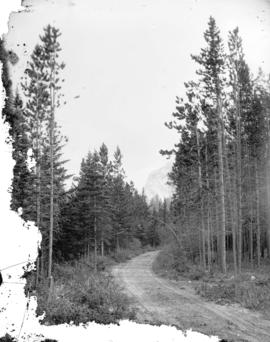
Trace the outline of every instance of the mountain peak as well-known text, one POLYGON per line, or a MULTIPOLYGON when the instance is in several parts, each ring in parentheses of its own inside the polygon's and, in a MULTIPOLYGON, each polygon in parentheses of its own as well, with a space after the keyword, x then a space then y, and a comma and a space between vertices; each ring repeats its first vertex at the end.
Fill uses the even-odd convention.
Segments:
POLYGON ((152 171, 149 175, 146 181, 144 188, 145 195, 146 195, 149 201, 153 198, 157 196, 161 199, 170 198, 172 197, 173 191, 173 186, 168 184, 168 173, 171 171, 172 167, 173 161, 169 160, 165 165, 158 169, 152 171))

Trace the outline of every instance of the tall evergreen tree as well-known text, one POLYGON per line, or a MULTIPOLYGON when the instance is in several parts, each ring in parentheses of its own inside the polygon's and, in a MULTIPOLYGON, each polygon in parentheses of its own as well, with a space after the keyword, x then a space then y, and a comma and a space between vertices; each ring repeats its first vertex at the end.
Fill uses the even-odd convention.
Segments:
POLYGON ((61 34, 59 30, 49 25, 44 30, 44 35, 40 37, 43 44, 42 48, 43 48, 45 64, 45 72, 47 79, 47 89, 49 92, 49 105, 47 109, 49 116, 49 135, 50 157, 50 223, 49 246, 49 253, 48 276, 51 279, 52 265, 53 241, 54 221, 54 172, 55 132, 55 110, 59 107, 61 94, 59 92, 61 88, 59 75, 60 71, 64 68, 64 64, 58 61, 59 53, 61 50, 59 39, 61 34))
MULTIPOLYGON (((44 35, 40 37, 41 43, 36 45, 28 63, 24 78, 22 84, 22 88, 26 99, 25 112, 28 122, 30 133, 30 140, 36 164, 35 174, 36 218, 37 226, 44 231, 48 231, 41 226, 47 219, 48 210, 46 197, 47 191, 42 191, 42 188, 49 189, 50 193, 49 219, 48 259, 48 264, 47 271, 49 279, 51 278, 52 266, 53 235, 55 215, 53 210, 58 206, 55 202, 58 195, 55 189, 56 183, 59 183, 59 173, 65 179, 65 171, 63 167, 63 163, 60 163, 59 155, 62 145, 60 137, 58 133, 56 133, 57 127, 55 120, 55 112, 60 103, 61 94, 60 93, 60 71, 64 68, 64 64, 58 62, 59 56, 61 49, 58 41, 60 34, 59 30, 49 25, 44 30, 44 35), (50 177, 48 179, 48 165, 50 177)), ((45 247, 43 242, 43 258, 45 253, 45 247)))
POLYGON ((226 238, 226 224, 225 201, 224 163, 223 159, 224 151, 223 141, 224 133, 224 123, 223 100, 223 90, 225 79, 225 56, 223 44, 220 36, 220 32, 213 17, 210 17, 207 30, 205 31, 204 36, 207 45, 206 48, 201 49, 200 55, 191 57, 202 67, 197 72, 201 79, 205 92, 205 96, 213 110, 214 120, 216 132, 218 152, 217 150, 218 159, 219 191, 220 213, 220 239, 219 243, 220 265, 223 272, 226 272, 226 248, 225 244, 226 238))
POLYGON ((32 219, 36 221, 37 227, 41 228, 41 165, 41 148, 46 135, 46 111, 49 104, 49 93, 47 85, 48 79, 45 70, 45 58, 43 49, 41 45, 37 43, 30 57, 21 86, 25 97, 26 98, 25 111, 30 132, 29 137, 36 165, 35 176, 35 186, 36 210, 32 211, 33 215, 32 219))
POLYGON ((100 242, 101 254, 103 257, 105 247, 110 248, 110 240, 112 232, 112 203, 111 199, 112 185, 112 175, 113 169, 112 164, 109 160, 108 154, 108 150, 107 146, 103 143, 100 148, 99 153, 100 162, 101 166, 102 182, 101 186, 102 196, 101 200, 102 220, 100 232, 100 242))
POLYGON ((116 250, 119 250, 121 242, 124 243, 125 238, 126 220, 128 214, 127 209, 128 204, 125 197, 125 183, 124 181, 125 175, 122 164, 122 154, 118 146, 114 154, 113 167, 113 185, 112 192, 113 214, 113 218, 114 240, 114 245, 116 250))
POLYGON ((238 268, 241 272, 242 246, 242 213, 243 209, 242 196, 242 178, 243 166, 247 163, 249 168, 251 162, 250 158, 243 160, 244 156, 243 145, 247 142, 246 138, 249 121, 248 117, 251 115, 252 94, 252 89, 248 66, 245 62, 242 45, 242 41, 240 37, 238 28, 229 33, 229 38, 228 42, 229 50, 229 66, 230 84, 232 89, 231 93, 231 97, 233 104, 230 117, 231 121, 230 131, 233 135, 235 145, 234 150, 236 151, 235 156, 236 190, 237 189, 236 195, 238 236, 238 268))

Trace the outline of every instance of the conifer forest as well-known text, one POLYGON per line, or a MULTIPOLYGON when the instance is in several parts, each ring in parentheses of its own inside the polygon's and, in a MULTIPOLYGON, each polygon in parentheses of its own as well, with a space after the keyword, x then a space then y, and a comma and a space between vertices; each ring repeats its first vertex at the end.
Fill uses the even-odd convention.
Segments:
POLYGON ((270 320, 270 77, 260 69, 256 75, 252 74, 246 60, 240 28, 232 28, 224 42, 214 17, 210 17, 202 35, 204 39, 201 49, 190 57, 196 69, 193 80, 184 80, 184 93, 176 94, 175 109, 164 128, 177 132, 177 139, 170 150, 160 146, 160 154, 174 163, 168 175, 168 183, 174 194, 169 198, 148 198, 143 191, 138 191, 132 181, 128 181, 123 165, 124 156, 117 144, 114 151, 109 151, 105 141, 98 149, 91 148, 81 161, 79 175, 71 175, 66 166, 67 161, 63 149, 69 142, 57 121, 58 109, 65 104, 65 95, 62 90, 65 61, 61 59, 60 37, 65 34, 52 25, 45 26, 30 56, 19 84, 14 84, 10 74, 20 57, 6 48, 5 41, 1 39, 0 58, 3 66, 2 81, 7 95, 2 115, 9 128, 10 139, 13 149, 14 164, 10 207, 26 221, 34 221, 43 236, 34 270, 26 274, 27 282, 26 290, 37 296, 39 312, 47 312, 45 322, 51 324, 94 321, 105 323, 115 322, 123 318, 136 319, 136 314, 128 296, 119 285, 113 270, 126 262, 146 253, 156 256, 152 266, 153 273, 164 279, 196 279, 195 292, 208 300, 239 304, 251 310, 262 312, 265 318, 270 320))

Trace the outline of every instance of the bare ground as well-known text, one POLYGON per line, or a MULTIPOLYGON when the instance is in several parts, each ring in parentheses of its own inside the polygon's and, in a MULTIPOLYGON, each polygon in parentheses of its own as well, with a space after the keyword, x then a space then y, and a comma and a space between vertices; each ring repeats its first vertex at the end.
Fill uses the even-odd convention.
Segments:
POLYGON ((126 263, 118 265, 113 268, 113 274, 119 283, 133 300, 137 310, 137 322, 144 323, 173 325, 182 330, 191 329, 209 335, 215 335, 228 341, 270 342, 270 321, 265 319, 261 314, 253 312, 238 305, 221 305, 211 302, 207 302, 202 298, 196 294, 193 288, 187 280, 175 281, 171 281, 163 279, 154 274, 152 270, 152 264, 158 252, 155 251, 146 253, 134 258, 126 263))

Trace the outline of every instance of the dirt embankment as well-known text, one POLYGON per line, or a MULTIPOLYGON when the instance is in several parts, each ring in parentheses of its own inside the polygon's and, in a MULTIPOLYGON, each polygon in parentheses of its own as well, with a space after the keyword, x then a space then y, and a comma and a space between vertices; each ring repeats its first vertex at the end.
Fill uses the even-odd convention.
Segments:
POLYGON ((170 281, 160 278, 153 273, 152 268, 152 264, 158 252, 148 252, 133 259, 124 264, 117 265, 113 269, 113 273, 115 277, 125 290, 133 299, 135 304, 138 309, 137 314, 137 318, 138 322, 146 322, 154 324, 161 324, 174 325, 183 330, 189 329, 209 335, 216 335, 229 341, 270 342, 270 321, 265 319, 261 314, 252 312, 237 305, 219 305, 211 302, 207 302, 197 295, 190 285, 188 281, 170 281))

